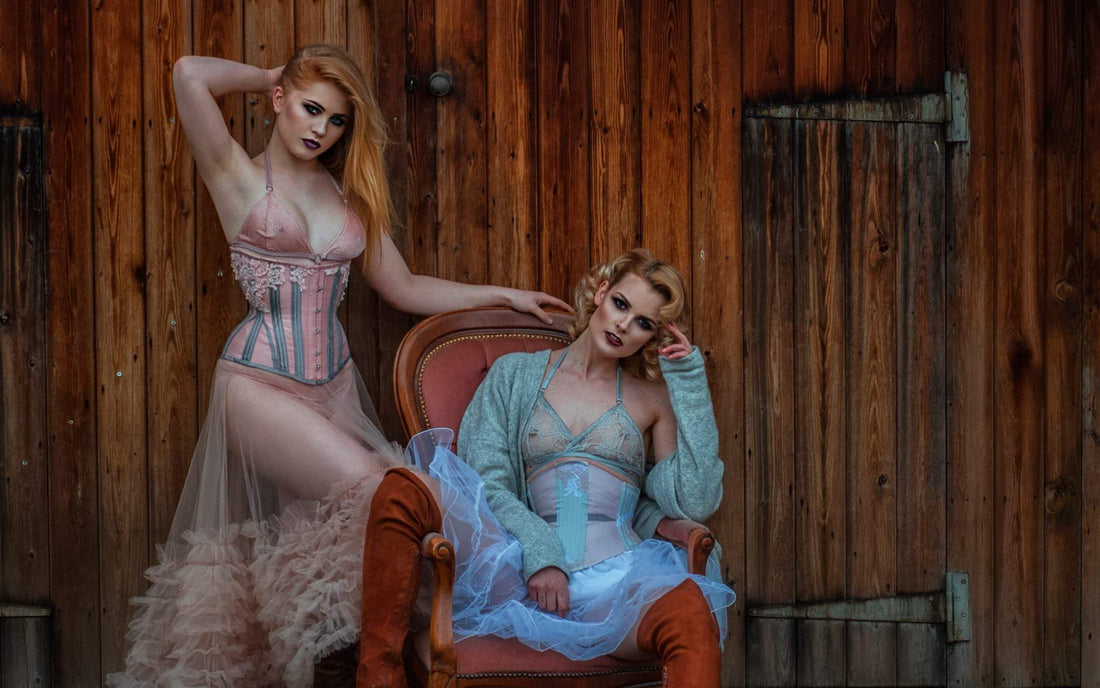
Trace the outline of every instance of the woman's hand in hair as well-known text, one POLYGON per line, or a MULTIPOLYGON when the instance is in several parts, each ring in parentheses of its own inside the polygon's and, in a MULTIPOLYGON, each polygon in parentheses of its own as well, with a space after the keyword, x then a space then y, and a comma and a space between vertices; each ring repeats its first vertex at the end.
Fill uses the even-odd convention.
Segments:
POLYGON ((689 339, 673 323, 669 323, 664 327, 676 340, 672 343, 658 348, 658 353, 663 356, 671 360, 677 360, 690 354, 692 350, 692 345, 689 339))
POLYGON ((564 618, 569 609, 569 601, 568 578, 562 570, 556 567, 546 567, 533 574, 528 581, 529 598, 542 609, 548 612, 556 613, 564 618))
POLYGON ((280 79, 285 65, 279 66, 272 69, 265 70, 268 78, 268 87, 264 94, 269 96, 272 92, 280 79))

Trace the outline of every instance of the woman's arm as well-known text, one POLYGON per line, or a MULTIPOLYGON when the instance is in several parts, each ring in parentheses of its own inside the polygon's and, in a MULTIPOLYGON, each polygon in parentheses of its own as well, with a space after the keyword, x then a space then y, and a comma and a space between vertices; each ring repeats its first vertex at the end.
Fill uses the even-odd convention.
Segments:
POLYGON ((246 153, 230 134, 215 98, 230 92, 244 92, 269 93, 282 69, 267 70, 223 59, 195 56, 185 56, 177 60, 173 69, 173 83, 178 113, 200 174, 206 182, 228 174, 234 174, 250 162, 246 153))
POLYGON ((506 306, 520 312, 530 313, 548 323, 553 322, 542 308, 552 306, 567 311, 572 310, 564 301, 541 292, 528 291, 488 285, 470 285, 411 273, 391 238, 383 232, 379 250, 374 252, 371 263, 365 270, 366 281, 388 304, 404 312, 419 315, 428 315, 450 310, 483 306, 506 306))
POLYGON ((663 349, 660 364, 668 390, 668 397, 652 430, 653 454, 659 459, 646 478, 646 494, 655 501, 663 513, 673 519, 705 520, 717 509, 721 499, 724 467, 718 455, 718 435, 702 355, 673 326, 672 330, 679 342, 663 349))
POLYGON ((524 578, 528 579, 547 566, 566 570, 564 550, 553 528, 527 507, 520 497, 518 458, 513 456, 508 422, 509 414, 519 412, 510 408, 511 391, 525 354, 509 354, 499 358, 492 366, 464 413, 459 434, 458 453, 481 477, 485 485, 486 501, 501 525, 519 540, 523 548, 524 578))

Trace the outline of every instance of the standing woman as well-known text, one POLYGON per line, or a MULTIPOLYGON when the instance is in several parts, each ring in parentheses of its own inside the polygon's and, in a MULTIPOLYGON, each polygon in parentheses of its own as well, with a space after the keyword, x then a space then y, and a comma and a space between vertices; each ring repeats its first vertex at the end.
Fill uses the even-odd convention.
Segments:
POLYGON ((230 245, 232 267, 250 309, 230 336, 216 368, 208 412, 167 542, 158 549, 158 562, 145 573, 153 585, 133 602, 138 608, 126 637, 132 642, 125 673, 107 677, 112 686, 310 686, 316 660, 354 643, 359 638, 362 546, 367 508, 384 470, 400 462, 400 452, 383 435, 337 316, 353 260, 382 299, 402 311, 420 315, 479 305, 505 305, 546 318, 542 305, 566 306, 546 294, 489 286, 466 285, 411 274, 387 233, 393 214, 383 163, 386 129, 372 88, 350 55, 340 47, 316 44, 300 49, 283 68, 267 70, 215 58, 184 56, 174 66, 177 107, 198 170, 209 190, 230 245), (264 152, 254 159, 231 137, 214 98, 240 91, 270 94, 276 115, 273 134, 264 152))

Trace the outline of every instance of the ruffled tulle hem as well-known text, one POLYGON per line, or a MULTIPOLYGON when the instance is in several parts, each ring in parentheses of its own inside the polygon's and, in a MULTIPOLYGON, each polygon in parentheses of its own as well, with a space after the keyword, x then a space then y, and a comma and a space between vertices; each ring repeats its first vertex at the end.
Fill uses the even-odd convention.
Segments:
POLYGON ((145 572, 151 584, 145 595, 131 600, 137 608, 126 637, 132 643, 124 673, 108 675, 107 685, 129 688, 184 687, 248 688, 266 686, 312 686, 315 662, 358 641, 361 607, 362 546, 369 503, 379 479, 376 475, 335 487, 329 497, 318 502, 297 502, 266 522, 237 524, 216 530, 184 533, 183 541, 158 548, 158 562, 145 572))

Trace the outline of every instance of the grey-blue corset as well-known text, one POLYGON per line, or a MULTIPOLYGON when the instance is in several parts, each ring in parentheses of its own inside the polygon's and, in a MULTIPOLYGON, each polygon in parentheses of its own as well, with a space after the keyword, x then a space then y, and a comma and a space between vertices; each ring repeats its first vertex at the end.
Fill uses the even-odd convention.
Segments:
POLYGON ((617 402, 578 435, 573 434, 545 397, 544 393, 565 354, 554 365, 543 382, 524 431, 522 448, 528 491, 535 513, 553 526, 562 544, 569 572, 586 568, 636 546, 641 541, 631 526, 645 475, 644 439, 622 402, 621 373, 617 373, 617 402))

